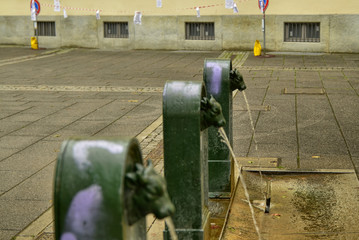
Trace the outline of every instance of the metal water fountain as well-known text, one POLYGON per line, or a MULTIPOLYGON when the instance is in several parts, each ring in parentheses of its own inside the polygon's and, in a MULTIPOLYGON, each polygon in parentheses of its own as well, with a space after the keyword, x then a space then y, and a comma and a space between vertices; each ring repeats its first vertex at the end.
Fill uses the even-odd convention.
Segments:
POLYGON ((146 239, 146 223, 145 216, 149 213, 154 213, 157 218, 161 219, 172 215, 175 209, 168 196, 164 179, 156 173, 150 160, 148 166, 144 168, 139 144, 136 139, 117 137, 106 139, 72 139, 64 142, 57 162, 54 191, 55 239, 60 240, 97 240, 102 239, 125 240, 130 239, 137 240, 146 239))
MULTIPOLYGON (((171 81, 166 83, 163 94, 163 123, 164 145, 164 164, 165 178, 167 183, 169 194, 176 208, 176 212, 173 216, 173 219, 179 239, 209 239, 210 229, 210 213, 208 207, 208 155, 208 136, 207 129, 211 126, 222 127, 225 123, 220 104, 212 97, 207 98, 205 87, 202 82, 171 81)), ((167 229, 164 232, 164 239, 170 239, 167 229)))
MULTIPOLYGON (((233 164, 236 160, 231 146, 233 142, 232 125, 232 91, 245 89, 243 79, 239 72, 233 69, 230 60, 214 59, 206 59, 204 69, 204 82, 175 81, 169 82, 164 86, 163 101, 164 167, 168 189, 167 193, 165 180, 154 171, 151 161, 144 167, 138 141, 132 138, 82 139, 72 139, 64 142, 57 163, 54 188, 55 240, 82 240, 109 239, 113 240, 146 239, 146 223, 145 216, 149 213, 154 213, 157 218, 161 219, 172 215, 173 221, 168 221, 163 233, 164 239, 197 240, 211 239, 212 224, 210 202, 225 198, 237 199, 239 203, 243 202, 243 197, 233 193, 233 164), (228 146, 223 143, 215 126, 219 129, 228 146)), ((258 239, 262 239, 243 176, 239 170, 240 180, 243 186, 245 197, 250 209, 258 239)), ((305 197, 309 199, 308 203, 296 201, 296 208, 306 212, 307 205, 312 207, 314 193, 312 189, 305 197)), ((267 183, 267 199, 265 212, 268 212, 271 194, 271 182, 267 183)), ((221 236, 225 235, 238 223, 234 220, 234 224, 222 228, 221 236)), ((237 214, 234 219, 241 219, 243 215, 237 214)), ((277 227, 276 218, 270 224, 277 227)), ((322 217, 322 210, 318 209, 317 213, 322 217)), ((231 217, 227 214, 229 220, 226 224, 231 224, 231 217)), ((277 187, 288 180, 284 179, 277 187)), ((232 214, 238 208, 233 207, 232 214)), ((273 219, 267 216, 267 221, 273 219)), ((354 212, 352 218, 357 217, 354 212)), ((237 231, 234 238, 238 237, 237 231)), ((297 194, 303 194, 298 190, 297 194)))
POLYGON ((205 63, 204 74, 205 83, 198 81, 171 81, 166 83, 163 94, 163 123, 165 180, 155 172, 150 161, 147 167, 144 167, 139 143, 135 139, 118 137, 105 139, 72 139, 64 142, 57 162, 54 191, 55 234, 56 240, 113 239, 146 239, 146 223, 145 216, 149 213, 154 213, 159 220, 172 215, 173 223, 167 223, 163 239, 197 239, 210 239, 210 222, 209 197, 230 198, 233 187, 233 169, 228 148, 223 144, 216 128, 224 127, 232 146, 232 91, 245 89, 243 79, 237 71, 232 69, 231 60, 207 59, 205 63), (175 235, 168 227, 175 228, 175 235))
MULTIPOLYGON (((236 69, 232 71, 232 64, 231 60, 223 59, 206 59, 204 63, 203 77, 207 92, 207 97, 212 96, 221 104, 223 114, 227 124, 223 127, 228 138, 231 146, 233 145, 233 114, 232 91, 238 90, 241 91, 247 89, 242 76, 236 69)), ((217 128, 211 127, 208 131, 209 138, 208 147, 209 182, 209 196, 212 198, 229 198, 234 187, 233 168, 231 161, 229 149, 222 141, 217 128)))

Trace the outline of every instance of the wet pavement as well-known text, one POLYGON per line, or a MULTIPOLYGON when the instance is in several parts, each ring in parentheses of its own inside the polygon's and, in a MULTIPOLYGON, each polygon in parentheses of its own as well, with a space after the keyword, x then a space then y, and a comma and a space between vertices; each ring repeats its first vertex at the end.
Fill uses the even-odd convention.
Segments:
MULTIPOLYGON (((238 92, 234 98, 234 153, 251 165, 257 157, 280 159, 280 169, 306 170, 311 169, 354 170, 359 173, 359 127, 358 123, 359 111, 358 95, 359 91, 359 54, 331 54, 305 55, 277 54, 272 58, 254 58, 251 53, 241 52, 134 51, 103 51, 87 49, 54 49, 35 51, 20 47, 0 47, 0 239, 10 239, 16 236, 20 239, 51 239, 53 230, 51 213, 52 199, 52 183, 55 160, 63 140, 75 136, 138 136, 144 156, 153 155, 158 172, 163 171, 163 161, 161 157, 162 125, 162 88, 167 80, 202 80, 202 69, 205 58, 231 58, 244 77, 247 87, 246 93, 252 110, 259 152, 255 151, 254 141, 242 94, 238 92)), ((357 202, 357 180, 352 173, 351 180, 346 183, 338 177, 332 181, 318 180, 329 187, 340 182, 350 189, 357 202)), ((161 239, 162 224, 149 216, 148 239, 161 239)), ((291 196, 284 200, 297 198, 292 190, 291 196)), ((334 212, 341 216, 340 209, 336 207, 334 212)), ((285 225, 287 221, 277 222, 285 225)))
MULTIPOLYGON (((355 173, 350 173, 326 174, 301 173, 263 174, 262 181, 259 172, 245 172, 245 177, 249 193, 254 206, 255 215, 260 231, 260 235, 262 240, 277 239, 301 239, 305 240, 324 239, 359 239, 359 227, 355 223, 359 221, 359 215, 357 214, 359 207, 359 185, 355 173), (264 213, 265 203, 261 190, 266 193, 266 182, 271 181, 271 197, 269 213, 264 213)), ((232 239, 259 239, 254 228, 252 217, 248 207, 243 191, 239 185, 232 205, 229 219, 225 231, 223 239, 229 240, 232 239)))

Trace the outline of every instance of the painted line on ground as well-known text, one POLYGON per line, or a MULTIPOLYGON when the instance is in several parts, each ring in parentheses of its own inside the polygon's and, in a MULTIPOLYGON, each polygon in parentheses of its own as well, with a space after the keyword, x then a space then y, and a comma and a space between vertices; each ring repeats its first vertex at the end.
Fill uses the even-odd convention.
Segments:
POLYGON ((0 91, 39 91, 62 92, 126 92, 130 93, 134 92, 139 93, 163 93, 163 87, 121 87, 99 86, 72 86, 58 85, 60 86, 52 85, 0 85, 0 91))
POLYGON ((250 71, 257 70, 267 70, 269 71, 274 70, 293 71, 291 70, 302 71, 359 71, 359 67, 324 67, 326 66, 320 67, 293 67, 275 66, 241 66, 240 65, 239 70, 246 70, 250 71))
POLYGON ((54 50, 48 51, 38 55, 33 55, 29 56, 21 57, 5 60, 3 60, 7 62, 0 63, 0 67, 13 64, 34 60, 46 58, 58 55, 67 53, 73 50, 74 49, 65 49, 61 50, 54 50))

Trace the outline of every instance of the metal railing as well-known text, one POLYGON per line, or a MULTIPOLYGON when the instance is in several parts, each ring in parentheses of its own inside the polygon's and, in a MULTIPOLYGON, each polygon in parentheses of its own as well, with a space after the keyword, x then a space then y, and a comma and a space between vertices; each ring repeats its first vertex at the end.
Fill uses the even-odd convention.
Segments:
POLYGON ((284 41, 287 42, 320 42, 320 24, 319 22, 315 22, 313 23, 284 23, 284 41))

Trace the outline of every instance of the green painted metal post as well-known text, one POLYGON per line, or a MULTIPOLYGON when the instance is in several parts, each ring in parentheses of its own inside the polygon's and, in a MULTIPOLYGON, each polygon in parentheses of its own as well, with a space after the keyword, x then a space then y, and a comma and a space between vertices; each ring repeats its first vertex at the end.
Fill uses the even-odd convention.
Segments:
POLYGON ((160 175, 156 174, 151 163, 145 168, 142 164, 142 157, 138 141, 133 138, 114 138, 110 139, 73 139, 64 142, 57 163, 55 178, 54 193, 55 240, 89 240, 110 239, 115 240, 140 239, 146 239, 146 214, 153 212, 158 218, 163 218, 173 214, 174 208, 168 197, 164 180, 160 175), (149 192, 150 189, 163 189, 158 192, 149 192))
MULTIPOLYGON (((201 99, 206 96, 205 88, 202 82, 198 82, 172 81, 165 84, 163 96, 163 123, 164 145, 164 158, 165 178, 167 182, 168 190, 170 196, 176 208, 176 212, 173 217, 173 221, 179 239, 209 239, 209 222, 208 199, 207 138, 207 129, 201 130, 201 99)), ((164 239, 170 239, 169 233, 165 229, 164 234, 164 239)))
MULTIPOLYGON (((206 59, 204 63, 204 80, 206 87, 208 96, 212 95, 221 105, 224 117, 227 123, 224 128, 231 145, 233 146, 232 121, 232 92, 230 86, 230 73, 232 69, 232 64, 230 60, 224 59, 206 59)), ((229 198, 231 193, 231 162, 229 148, 222 142, 218 133, 218 129, 211 126, 208 130, 209 140, 208 153, 209 175, 209 196, 212 198, 229 198)))

